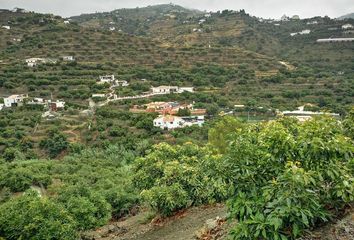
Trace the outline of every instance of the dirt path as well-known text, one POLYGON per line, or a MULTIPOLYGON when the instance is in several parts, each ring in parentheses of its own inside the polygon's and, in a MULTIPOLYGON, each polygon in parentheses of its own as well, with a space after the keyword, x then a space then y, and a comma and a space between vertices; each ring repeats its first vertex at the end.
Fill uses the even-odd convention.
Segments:
POLYGON ((207 220, 216 218, 217 217, 225 217, 227 212, 225 205, 214 205, 216 206, 198 207, 191 208, 182 213, 168 219, 161 223, 143 223, 146 217, 146 213, 141 213, 135 216, 129 218, 124 221, 111 223, 111 225, 102 229, 97 230, 95 233, 101 235, 102 237, 95 236, 94 239, 99 240, 194 240, 195 233, 202 228, 207 220))

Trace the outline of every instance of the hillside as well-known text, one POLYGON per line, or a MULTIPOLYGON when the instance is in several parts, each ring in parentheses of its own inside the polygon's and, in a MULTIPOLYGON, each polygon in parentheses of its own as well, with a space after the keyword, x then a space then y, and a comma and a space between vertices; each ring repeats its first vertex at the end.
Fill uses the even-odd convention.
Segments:
POLYGON ((114 27, 118 30, 131 34, 145 35, 148 34, 148 27, 160 21, 168 19, 174 19, 174 20, 191 18, 202 14, 202 12, 197 10, 193 10, 187 9, 177 5, 169 4, 160 4, 162 5, 157 5, 140 8, 130 9, 120 9, 109 12, 89 14, 85 14, 78 16, 76 16, 69 18, 73 21, 78 23, 83 26, 88 27, 92 27, 108 29, 111 27, 114 27))
POLYGON ((275 21, 252 17, 243 10, 208 13, 169 4, 132 9, 120 9, 104 13, 86 14, 68 19, 50 14, 41 14, 20 10, 12 11, 0 10, 0 239, 63 239, 67 240, 88 239, 152 239, 240 239, 244 240, 267 239, 321 239, 327 237, 350 239, 353 234, 354 174, 354 42, 317 44, 317 38, 354 36, 350 26, 354 20, 335 20, 327 18, 275 21), (304 108, 299 117, 285 117, 289 111, 304 108))
POLYGON ((342 20, 347 19, 354 19, 354 13, 351 13, 344 15, 338 18, 338 19, 342 20))

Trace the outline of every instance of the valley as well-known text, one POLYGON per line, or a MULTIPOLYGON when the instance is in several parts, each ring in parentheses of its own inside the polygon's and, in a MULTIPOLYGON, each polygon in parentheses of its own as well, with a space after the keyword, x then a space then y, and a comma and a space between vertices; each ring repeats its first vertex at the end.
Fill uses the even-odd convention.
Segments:
POLYGON ((185 8, 171 3, 131 9, 127 8, 68 17, 37 13, 20 9, 10 10, 0 9, 0 240, 25 239, 240 239, 328 239, 351 239, 353 232, 352 220, 354 197, 354 43, 354 19, 321 17, 304 19, 284 16, 278 20, 252 16, 244 10, 228 10, 209 12, 185 8))

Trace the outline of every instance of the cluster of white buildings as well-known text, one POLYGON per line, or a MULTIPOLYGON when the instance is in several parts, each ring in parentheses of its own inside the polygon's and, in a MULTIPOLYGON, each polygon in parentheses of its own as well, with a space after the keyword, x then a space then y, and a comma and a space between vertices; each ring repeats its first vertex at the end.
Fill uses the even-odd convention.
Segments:
POLYGON ((299 32, 291 33, 290 32, 290 36, 293 36, 291 37, 298 35, 306 35, 311 33, 311 30, 310 29, 306 29, 299 32))
MULTIPOLYGON (((56 64, 58 62, 57 59, 47 58, 29 58, 25 60, 25 61, 28 67, 34 67, 40 64, 56 64)), ((75 61, 75 60, 74 56, 63 56, 60 58, 64 61, 70 62, 71 61, 75 61)))
POLYGON ((115 75, 105 75, 103 76, 99 76, 99 82, 98 80, 97 84, 104 84, 108 83, 109 84, 113 87, 118 87, 120 86, 125 87, 129 86, 129 83, 127 81, 123 80, 117 80, 115 77, 115 75))
POLYGON ((194 88, 192 87, 187 87, 169 86, 159 86, 157 87, 152 87, 151 90, 153 94, 162 94, 179 93, 188 92, 192 93, 194 92, 194 88))
POLYGON ((125 87, 129 86, 129 83, 127 81, 123 80, 117 80, 115 77, 115 75, 106 75, 104 76, 99 76, 99 79, 98 84, 103 84, 107 83, 112 85, 115 86, 120 86, 125 87))
POLYGON ((344 30, 353 29, 354 27, 352 24, 344 24, 346 25, 342 25, 342 29, 344 30))
POLYGON ((4 103, 1 107, 0 105, 0 110, 4 108, 5 107, 7 108, 20 106, 27 105, 41 105, 45 107, 47 107, 52 111, 56 111, 61 110, 65 108, 65 102, 61 100, 55 100, 57 101, 50 100, 46 100, 42 98, 31 98, 26 94, 15 94, 4 98, 4 103))
POLYGON ((57 60, 56 59, 44 58, 30 58, 25 60, 27 64, 28 67, 34 67, 40 64, 45 64, 49 63, 53 64, 57 63, 57 60))
POLYGON ((158 127, 165 130, 170 130, 192 126, 194 125, 201 126, 205 123, 205 117, 203 116, 180 117, 177 116, 167 115, 162 115, 153 120, 153 126, 158 127))

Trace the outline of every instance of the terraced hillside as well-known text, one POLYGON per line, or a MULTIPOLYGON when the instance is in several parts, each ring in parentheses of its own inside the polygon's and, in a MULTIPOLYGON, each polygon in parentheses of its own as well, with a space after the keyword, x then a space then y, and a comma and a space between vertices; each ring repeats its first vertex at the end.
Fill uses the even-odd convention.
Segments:
MULTIPOLYGON (((99 75, 114 73, 130 80, 141 78, 150 78, 166 84, 171 80, 171 76, 164 76, 165 80, 148 73, 147 68, 154 72, 163 71, 171 73, 177 72, 186 72, 184 75, 196 68, 211 64, 224 68, 246 70, 252 73, 270 71, 276 72, 284 67, 273 58, 235 47, 184 47, 143 37, 131 36, 123 33, 82 28, 74 24, 65 25, 61 18, 48 15, 26 14, 20 17, 14 16, 5 20, 11 22, 11 30, 4 29, 0 30, 2 46, 0 51, 1 67, 0 74, 3 92, 7 89, 11 92, 24 91, 34 91, 48 97, 50 91, 65 98, 66 89, 78 98, 87 99, 90 94, 90 88, 95 82, 99 75), (42 65, 36 68, 28 68, 25 64, 25 59, 32 57, 42 57, 58 59, 66 55, 75 56, 76 62, 68 63, 60 61, 56 64, 42 65), (141 73, 137 74, 138 68, 147 74, 141 73), (72 92, 79 91, 77 94, 72 92)), ((176 76, 172 81, 177 82, 191 82, 190 76, 176 76)), ((223 83, 230 81, 226 79, 223 83)))
MULTIPOLYGON (((187 17, 182 15, 170 16, 175 10, 170 6, 167 15, 143 15, 135 27, 131 25, 126 21, 117 21, 123 26, 129 25, 130 33, 137 35, 144 35, 168 45, 207 49, 226 49, 238 48, 268 56, 289 63, 291 71, 279 73, 268 67, 263 65, 263 71, 256 70, 254 74, 228 84, 225 90, 235 102, 245 103, 251 100, 267 106, 289 106, 290 101, 294 106, 307 102, 329 107, 334 110, 343 112, 340 105, 349 105, 353 103, 353 56, 354 46, 353 42, 328 44, 320 44, 315 41, 320 38, 341 37, 352 37, 354 31, 342 29, 343 24, 354 24, 352 19, 341 20, 331 19, 327 17, 316 17, 309 19, 283 21, 265 20, 250 16, 244 11, 232 11, 228 10, 214 13, 201 13, 187 17), (301 32, 308 29, 310 34, 299 34, 291 37, 291 33, 301 32), (149 21, 152 17, 155 21, 149 21), (143 28, 143 33, 139 30, 143 28)), ((94 28, 92 24, 88 29, 106 29, 106 25, 99 23, 112 21, 111 16, 115 11, 110 13, 85 15, 85 18, 79 17, 73 18, 78 24, 87 27, 86 21, 97 22, 94 28)), ((147 11, 143 8, 138 9, 124 10, 135 13, 147 11)), ((130 19, 127 14, 124 19, 130 19)))

